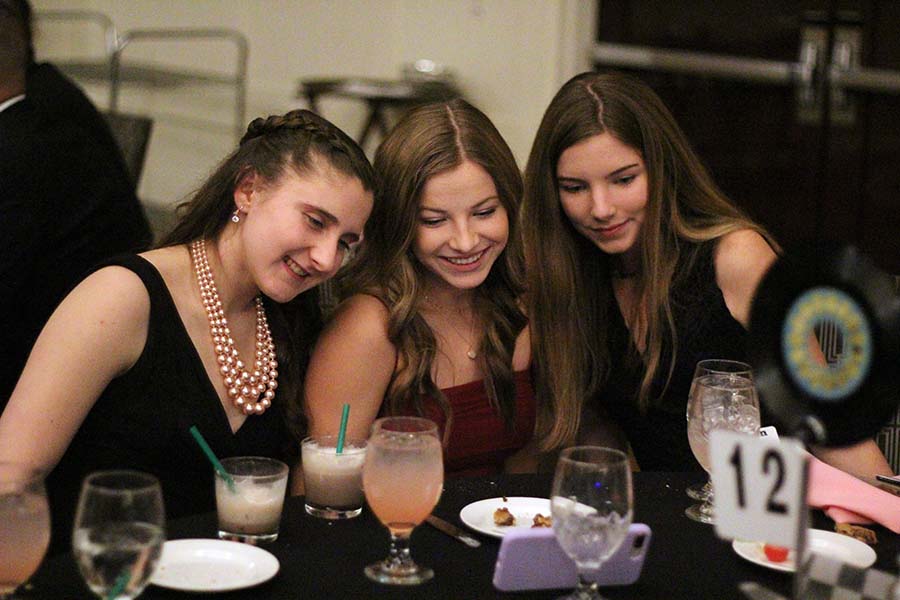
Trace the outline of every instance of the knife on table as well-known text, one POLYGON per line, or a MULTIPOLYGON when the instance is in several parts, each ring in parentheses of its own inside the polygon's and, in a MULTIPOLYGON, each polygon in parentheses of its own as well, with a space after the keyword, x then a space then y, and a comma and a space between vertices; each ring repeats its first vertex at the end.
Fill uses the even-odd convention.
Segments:
POLYGON ((434 515, 430 515, 426 518, 426 522, 440 531, 453 537, 470 547, 475 548, 479 547, 482 543, 457 526, 445 520, 434 515))

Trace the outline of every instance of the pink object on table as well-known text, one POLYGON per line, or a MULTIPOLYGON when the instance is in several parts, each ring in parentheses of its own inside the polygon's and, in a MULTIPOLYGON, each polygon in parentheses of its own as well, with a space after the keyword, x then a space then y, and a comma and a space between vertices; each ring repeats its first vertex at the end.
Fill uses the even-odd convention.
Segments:
POLYGON ((838 523, 853 523, 862 524, 876 522, 896 533, 900 533, 900 497, 879 489, 853 476, 810 456, 809 472, 808 503, 811 507, 823 509, 828 516, 838 523))

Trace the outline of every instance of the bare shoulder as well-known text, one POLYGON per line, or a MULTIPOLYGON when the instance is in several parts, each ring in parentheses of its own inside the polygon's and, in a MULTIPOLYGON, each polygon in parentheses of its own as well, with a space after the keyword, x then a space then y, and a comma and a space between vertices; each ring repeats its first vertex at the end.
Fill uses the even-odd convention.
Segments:
POLYGON ((725 234, 719 241, 716 247, 714 258, 717 283, 722 292, 729 310, 734 318, 747 328, 749 321, 750 306, 760 280, 778 256, 761 234, 750 229, 742 229, 725 234))
POLYGON ((747 269, 765 271, 777 257, 774 251, 762 235, 752 229, 741 229, 729 233, 720 238, 715 251, 715 263, 717 276, 745 276, 747 269))
POLYGON ((102 312, 112 315, 127 316, 148 316, 150 304, 149 294, 141 278, 131 270, 120 266, 109 266, 98 270, 87 277, 72 290, 66 302, 79 302, 82 314, 102 312))
POLYGON ((53 313, 36 344, 33 355, 39 363, 42 359, 48 365, 53 365, 56 358, 54 348, 67 346, 76 340, 85 356, 92 357, 94 373, 104 371, 113 376, 127 370, 141 354, 146 340, 150 309, 149 293, 138 275, 125 267, 110 266, 98 270, 90 275, 74 288, 53 313))
POLYGON ((338 306, 318 340, 308 368, 304 391, 306 410, 311 432, 315 434, 333 433, 340 420, 343 402, 348 402, 352 407, 347 434, 356 437, 367 437, 369 427, 376 417, 395 367, 397 352, 388 337, 388 310, 376 297, 361 294, 350 297, 338 306))
POLYGON ((366 294, 357 294, 343 301, 336 309, 326 326, 326 332, 330 333, 351 334, 358 338, 366 340, 387 339, 387 330, 389 315, 387 307, 376 297, 366 294))

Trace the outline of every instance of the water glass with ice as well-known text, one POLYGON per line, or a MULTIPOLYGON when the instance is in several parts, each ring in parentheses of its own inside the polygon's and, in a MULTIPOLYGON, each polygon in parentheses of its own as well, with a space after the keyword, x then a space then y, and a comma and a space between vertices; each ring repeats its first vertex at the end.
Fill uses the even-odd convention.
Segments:
POLYGON ((73 538, 73 551, 82 576, 93 593, 102 598, 132 599, 138 596, 147 585, 157 566, 165 536, 163 498, 159 482, 154 476, 136 471, 101 471, 90 474, 83 482, 75 519, 73 538))
MULTIPOLYGON (((728 372, 722 367, 717 370, 700 370, 705 360, 698 364, 688 400, 687 415, 688 440, 695 458, 709 474, 711 463, 709 445, 709 437, 712 430, 721 429, 739 432, 758 436, 760 424, 760 411, 757 393, 749 366, 735 361, 717 361, 733 363, 735 371, 728 372)), ((705 523, 714 523, 713 508, 714 495, 711 488, 702 503, 691 506, 685 512, 690 519, 705 523)))
MULTIPOLYGON (((727 359, 706 359, 698 362, 695 368, 693 379, 695 381, 703 376, 718 373, 729 374, 746 377, 752 380, 753 378, 751 366, 744 362, 727 359)), ((705 482, 701 484, 696 484, 688 487, 686 491, 687 495, 693 499, 701 502, 705 502, 711 493, 712 487, 708 477, 705 482)))
POLYGON ((301 445, 304 485, 305 489, 305 509, 308 514, 327 519, 343 519, 352 518, 361 514, 364 498, 362 487, 362 470, 365 458, 366 439, 344 439, 340 454, 337 452, 338 436, 329 435, 304 438, 301 445))
POLYGON ((622 545, 633 519, 633 497, 631 472, 627 455, 617 450, 595 446, 577 446, 563 450, 556 465, 551 495, 551 510, 554 533, 561 548, 575 562, 578 572, 577 588, 563 600, 591 600, 601 598, 597 583, 586 579, 585 575, 599 568, 622 545))
POLYGON ((215 492, 218 522, 218 536, 223 539, 252 543, 269 542, 277 539, 286 491, 289 469, 285 463, 269 457, 228 457, 220 462, 231 478, 231 483, 217 473, 215 477, 215 492))

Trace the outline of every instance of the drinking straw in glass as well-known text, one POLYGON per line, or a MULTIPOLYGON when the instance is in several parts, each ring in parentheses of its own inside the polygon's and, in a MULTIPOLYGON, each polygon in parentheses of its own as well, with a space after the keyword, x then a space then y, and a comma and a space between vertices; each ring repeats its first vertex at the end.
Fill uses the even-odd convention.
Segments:
POLYGON ((76 513, 72 544, 75 557, 81 574, 91 591, 100 598, 112 598, 129 600, 138 596, 145 589, 157 566, 165 538, 164 525, 165 516, 161 488, 157 477, 137 471, 121 470, 117 471, 101 471, 90 474, 83 483, 76 513))
POLYGON ((196 426, 192 426, 189 430, 192 436, 198 444, 214 468, 216 472, 226 483, 230 491, 235 492, 236 490, 233 479, 216 456, 196 426))

